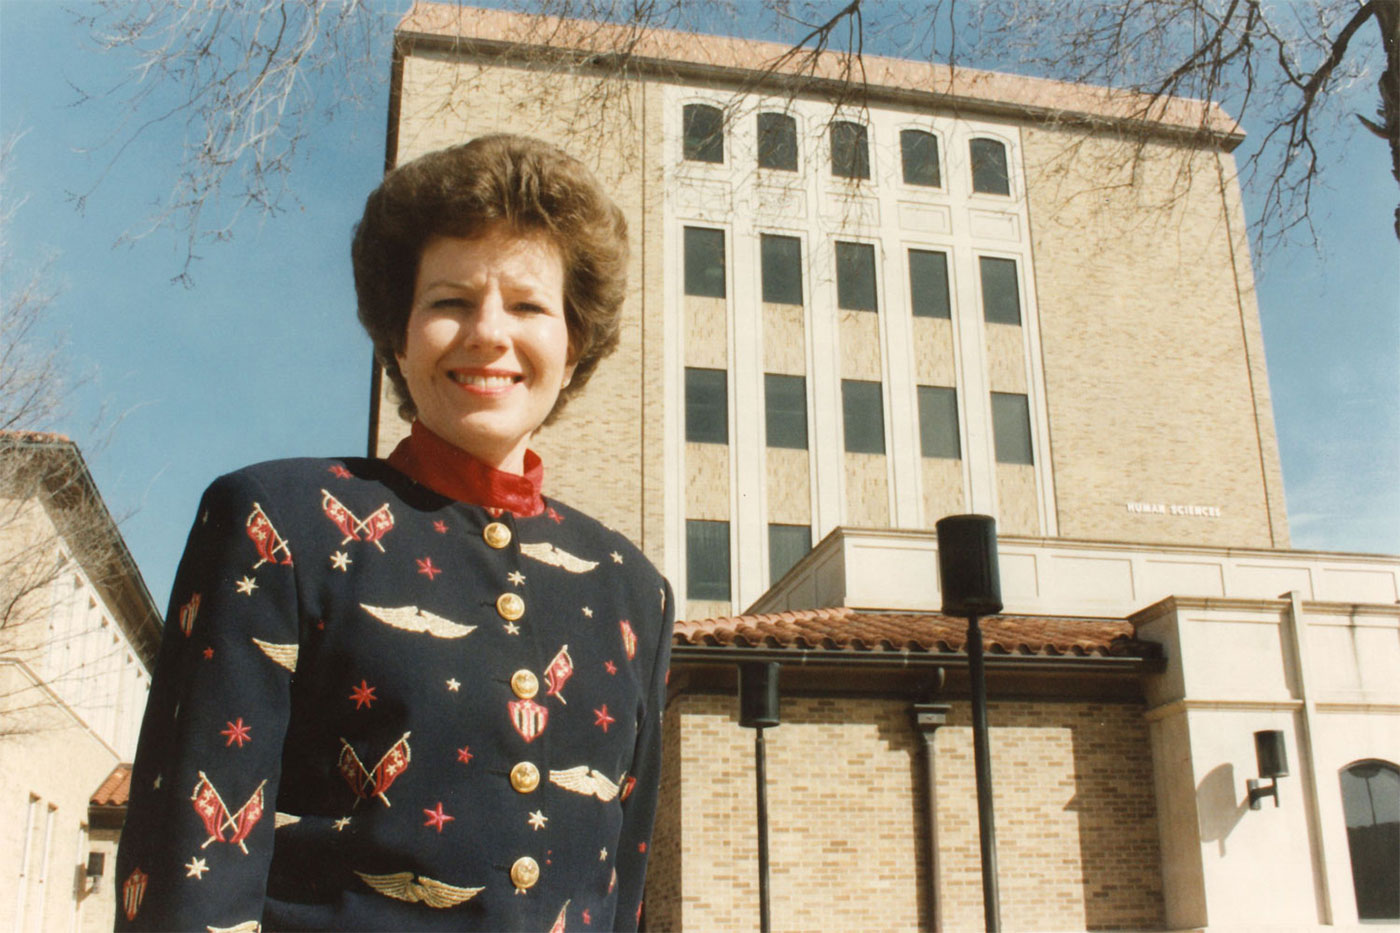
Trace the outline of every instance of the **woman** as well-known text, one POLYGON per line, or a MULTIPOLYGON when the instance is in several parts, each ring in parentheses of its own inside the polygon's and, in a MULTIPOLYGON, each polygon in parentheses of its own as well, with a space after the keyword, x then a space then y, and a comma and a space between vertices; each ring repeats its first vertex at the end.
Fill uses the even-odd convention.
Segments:
POLYGON ((426 156, 391 173, 370 197, 352 245, 359 313, 413 426, 389 459, 287 460, 256 465, 221 478, 205 493, 172 593, 171 610, 142 733, 118 867, 118 928, 191 929, 629 929, 638 923, 658 782, 660 727, 671 627, 670 589, 639 551, 618 534, 540 493, 543 466, 526 445, 536 429, 553 419, 616 344, 627 250, 625 221, 582 165, 546 143, 495 135, 426 156))

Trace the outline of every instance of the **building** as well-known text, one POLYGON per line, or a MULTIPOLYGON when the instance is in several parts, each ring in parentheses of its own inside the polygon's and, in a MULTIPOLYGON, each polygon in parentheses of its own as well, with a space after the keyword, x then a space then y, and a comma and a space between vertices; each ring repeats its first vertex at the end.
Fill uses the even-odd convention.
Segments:
POLYGON ((110 930, 115 908, 113 872, 129 783, 129 762, 133 756, 161 627, 159 614, 75 443, 59 434, 0 431, 0 814, 0 913, 14 931, 110 930))
MULTIPOLYGON (((1400 559, 1291 550, 1243 212, 1231 152, 1243 138, 1226 113, 1182 99, 1155 103, 1103 89, 866 56, 858 87, 837 52, 793 57, 771 44, 419 4, 400 23, 393 66, 387 164, 485 133, 526 128, 587 160, 616 195, 635 237, 623 346, 537 446, 554 469, 549 490, 631 535, 686 598, 676 638, 664 789, 646 919, 652 929, 735 929, 758 926, 751 734, 739 726, 734 669, 748 659, 782 663, 783 725, 768 734, 775 929, 978 928, 982 915, 963 627, 939 614, 933 523, 943 515, 978 511, 998 518, 1006 615, 987 627, 1002 919, 1009 930, 1327 928, 1400 915, 1394 837, 1400 826, 1400 559), (1244 781, 1256 775, 1254 732, 1282 730, 1291 769, 1272 808, 1248 809, 1244 781)), ((376 374, 370 450, 384 455, 405 431, 376 374)))

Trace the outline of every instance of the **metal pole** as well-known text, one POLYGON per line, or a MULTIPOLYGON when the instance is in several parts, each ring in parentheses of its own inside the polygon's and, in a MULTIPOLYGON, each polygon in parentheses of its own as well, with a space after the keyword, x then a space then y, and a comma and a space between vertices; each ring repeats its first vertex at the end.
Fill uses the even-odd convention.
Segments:
POLYGON ((762 726, 755 728, 755 746, 759 868, 760 900, 760 925, 761 933, 770 933, 770 910, 769 887, 770 882, 766 782, 766 754, 764 736, 764 730, 762 726))
POLYGON ((972 693, 973 733, 985 922, 985 929, 990 933, 1000 932, 995 833, 986 701, 986 692, 982 636, 977 616, 969 616, 966 645, 968 654, 972 693))

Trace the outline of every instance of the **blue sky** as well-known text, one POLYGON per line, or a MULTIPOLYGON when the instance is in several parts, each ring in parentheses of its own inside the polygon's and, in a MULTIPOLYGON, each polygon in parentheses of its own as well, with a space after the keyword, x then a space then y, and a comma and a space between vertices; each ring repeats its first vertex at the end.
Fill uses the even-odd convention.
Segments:
MULTIPOLYGON (((51 262, 50 275, 61 292, 50 313, 50 333, 66 335, 72 373, 87 380, 73 390, 74 412, 60 427, 79 442, 156 600, 163 607, 198 497, 212 477, 251 462, 284 456, 360 454, 366 445, 371 347, 355 321, 348 246, 351 229, 383 166, 389 56, 384 46, 382 80, 366 105, 321 126, 292 178, 299 203, 273 219, 244 218, 231 241, 204 247, 191 289, 170 281, 181 269, 180 242, 161 232, 128 246, 112 247, 121 234, 149 214, 179 157, 179 127, 151 135, 119 161, 79 215, 66 195, 93 184, 106 157, 87 152, 113 124, 101 106, 73 107, 73 86, 100 86, 122 77, 120 56, 97 54, 65 4, 40 0, 0 0, 0 134, 23 131, 6 184, 7 198, 26 198, 8 235, 16 266, 51 262), (91 429, 99 411, 105 411, 106 429, 91 429)), ((1338 165, 1318 203, 1320 244, 1280 250, 1254 261, 1294 547, 1400 554, 1400 248, 1389 226, 1400 191, 1389 175, 1385 146, 1373 137, 1357 134, 1328 144, 1323 156, 1338 165)), ((1373 111, 1370 84, 1355 91, 1359 110, 1373 111)))

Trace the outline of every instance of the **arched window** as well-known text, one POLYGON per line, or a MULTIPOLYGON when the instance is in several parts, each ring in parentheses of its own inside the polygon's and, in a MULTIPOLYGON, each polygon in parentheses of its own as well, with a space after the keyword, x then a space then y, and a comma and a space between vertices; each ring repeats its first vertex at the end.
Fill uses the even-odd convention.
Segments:
POLYGON ((797 142, 795 118, 784 113, 764 112, 757 115, 758 164, 760 168, 797 171, 797 142))
POLYGON ((713 163, 723 163, 723 114, 718 108, 703 104, 686 104, 683 109, 683 155, 686 160, 713 163))
POLYGON ((933 134, 919 130, 907 129, 901 131, 900 135, 903 176, 905 184, 937 188, 941 186, 939 167, 938 140, 933 134))
POLYGON ((976 138, 970 141, 970 151, 973 188, 974 192, 1003 195, 1010 195, 1007 155, 1004 144, 994 139, 976 138))
POLYGON ((846 121, 835 121, 830 126, 832 172, 834 176, 858 179, 870 179, 870 166, 866 127, 862 124, 846 121))
POLYGON ((1354 887, 1359 920, 1400 920, 1400 770, 1395 765, 1370 759, 1350 765, 1341 771, 1340 780, 1354 887))

